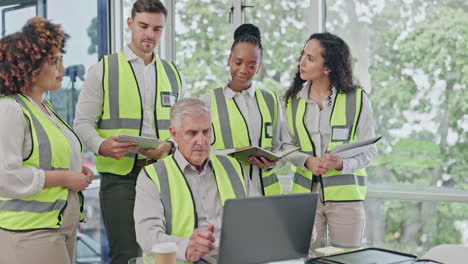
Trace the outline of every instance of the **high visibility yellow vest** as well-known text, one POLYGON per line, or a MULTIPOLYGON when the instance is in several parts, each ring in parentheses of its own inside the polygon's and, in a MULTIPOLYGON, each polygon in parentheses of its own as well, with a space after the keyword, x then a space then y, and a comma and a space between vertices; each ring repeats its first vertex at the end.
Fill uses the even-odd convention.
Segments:
MULTIPOLYGON (((327 173, 323 175, 312 175, 312 171, 296 168, 291 189, 291 193, 302 193, 311 191, 313 182, 321 182, 323 190, 323 201, 356 201, 365 199, 367 175, 364 168, 356 172, 347 174, 343 174, 333 169, 329 169, 327 173)), ((356 91, 348 93, 337 93, 333 106, 330 121, 330 127, 342 127, 346 126, 350 130, 349 140, 337 141, 332 141, 333 135, 331 135, 327 151, 331 151, 338 145, 345 143, 357 141, 356 131, 362 107, 362 95, 364 91, 358 88, 356 91)), ((314 156, 316 156, 314 144, 304 123, 307 103, 301 98, 289 98, 287 108, 289 126, 297 139, 301 148, 301 152, 314 156)))
MULTIPOLYGON (((159 191, 164 208, 166 234, 181 237, 190 237, 197 226, 196 212, 195 203, 192 196, 191 191, 181 170, 175 160, 173 154, 158 162, 144 167, 144 170, 156 185, 159 191)), ((222 204, 228 199, 241 198, 245 198, 247 193, 241 166, 239 162, 233 158, 219 155, 210 154, 210 159, 212 166, 222 204)))
MULTIPOLYGON (((104 72, 103 79, 103 99, 102 114, 97 125, 97 131, 102 138, 107 138, 121 134, 125 134, 137 136, 141 135, 141 131, 143 120, 143 116, 142 99, 140 93, 140 88, 137 82, 131 65, 127 60, 122 52, 103 57, 104 72)), ((177 70, 173 64, 157 57, 155 61, 156 77, 155 109, 154 112, 156 137, 162 140, 167 140, 170 136, 168 129, 170 122, 170 108, 179 99, 181 92, 181 82, 179 74, 177 70)), ((132 170, 137 159, 137 154, 133 153, 129 153, 119 160, 111 158, 96 155, 96 162, 97 170, 102 173, 106 172, 121 175, 126 175, 132 170)))
MULTIPOLYGON (((60 227, 63 221, 62 214, 67 205, 68 189, 62 186, 51 187, 45 188, 38 194, 20 199, 15 199, 0 197, 0 228, 13 231, 24 231, 40 229, 56 229, 60 227)), ((70 167, 70 155, 71 147, 69 142, 65 135, 53 123, 24 96, 19 94, 9 96, 1 98, 7 100, 14 99, 19 103, 30 126, 32 143, 32 149, 30 154, 22 163, 22 167, 33 167, 45 170, 68 170, 70 167)), ((56 116, 65 126, 72 130, 64 121, 60 119, 53 110, 50 103, 45 101, 56 116)), ((83 194, 79 192, 81 208, 83 204, 83 194)), ((83 220, 82 214, 79 220, 83 220)))
MULTIPOLYGON (((273 130, 276 128, 278 119, 278 101, 276 96, 271 92, 259 89, 256 89, 255 96, 260 112, 262 118, 261 127, 261 133, 260 142, 251 142, 245 117, 241 113, 234 99, 227 99, 224 95, 223 88, 218 88, 211 91, 211 106, 214 140, 212 147, 219 150, 234 148, 240 148, 248 146, 259 146, 271 151, 272 145, 273 130)), ((260 170, 261 184, 264 195, 277 195, 282 193, 281 187, 275 170, 260 170)), ((243 164, 250 173, 254 168, 249 164, 243 164)))

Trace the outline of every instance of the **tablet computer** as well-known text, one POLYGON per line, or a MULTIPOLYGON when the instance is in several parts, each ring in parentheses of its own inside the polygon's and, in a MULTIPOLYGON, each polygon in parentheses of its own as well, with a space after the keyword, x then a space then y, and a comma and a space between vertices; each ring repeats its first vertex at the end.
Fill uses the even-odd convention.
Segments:
POLYGON ((151 149, 156 148, 160 145, 160 140, 158 139, 140 136, 135 136, 123 134, 118 135, 118 141, 121 142, 132 142, 142 148, 147 149, 151 149))

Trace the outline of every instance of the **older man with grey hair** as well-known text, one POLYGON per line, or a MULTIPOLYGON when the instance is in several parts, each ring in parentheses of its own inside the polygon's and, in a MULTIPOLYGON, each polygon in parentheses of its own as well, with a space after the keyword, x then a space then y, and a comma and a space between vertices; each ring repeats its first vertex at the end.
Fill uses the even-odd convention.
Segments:
POLYGON ((193 262, 202 259, 212 259, 210 255, 219 239, 223 209, 223 205, 226 199, 260 195, 252 184, 244 169, 237 160, 229 157, 210 154, 210 144, 212 140, 211 112, 201 100, 190 98, 185 98, 176 103, 171 110, 171 125, 169 129, 171 135, 178 147, 174 154, 170 155, 154 164, 144 167, 137 180, 135 207, 134 214, 137 240, 146 254, 151 254, 151 248, 158 243, 169 242, 174 242, 178 245, 177 260, 193 262))

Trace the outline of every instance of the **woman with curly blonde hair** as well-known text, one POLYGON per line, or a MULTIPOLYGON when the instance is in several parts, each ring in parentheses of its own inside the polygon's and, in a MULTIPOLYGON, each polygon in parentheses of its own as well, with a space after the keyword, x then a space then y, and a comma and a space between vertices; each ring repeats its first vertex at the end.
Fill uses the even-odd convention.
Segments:
POLYGON ((53 264, 73 263, 74 252, 78 222, 82 220, 81 211, 83 200, 82 191, 92 182, 93 174, 89 169, 81 165, 81 155, 82 147, 80 141, 68 125, 58 117, 50 103, 42 98, 45 92, 60 89, 64 69, 61 58, 68 35, 63 32, 60 26, 42 18, 36 17, 28 21, 21 31, 8 36, 0 40, 0 92, 3 96, 0 101, 0 183, 0 263, 20 264, 24 263, 53 264))

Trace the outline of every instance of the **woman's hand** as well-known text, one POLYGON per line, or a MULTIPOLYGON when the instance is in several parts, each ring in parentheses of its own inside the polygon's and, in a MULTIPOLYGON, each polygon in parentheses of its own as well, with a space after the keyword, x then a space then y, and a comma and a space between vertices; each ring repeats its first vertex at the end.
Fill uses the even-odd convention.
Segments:
POLYGON ((86 189, 93 179, 94 175, 92 171, 88 167, 83 166, 81 171, 59 170, 51 170, 45 171, 45 179, 44 188, 52 187, 57 186, 63 186, 73 191, 78 191, 86 189))
POLYGON ((305 167, 311 171, 315 175, 319 175, 326 174, 328 170, 322 163, 321 159, 317 158, 318 157, 309 156, 306 161, 305 163, 305 167))
POLYGON ((275 167, 279 160, 274 161, 270 161, 264 157, 263 156, 261 157, 250 156, 248 160, 249 162, 250 163, 262 169, 269 169, 275 167))
POLYGON ((93 171, 89 168, 85 166, 82 166, 82 173, 86 175, 88 177, 90 177, 91 181, 93 180, 94 176, 94 175, 93 171))
POLYGON ((322 166, 328 169, 342 170, 343 168, 343 161, 341 158, 341 157, 329 155, 330 154, 324 154, 321 159, 321 162, 322 166))
POLYGON ((73 191, 78 191, 85 190, 93 180, 94 176, 93 172, 88 168, 84 166, 83 167, 81 172, 75 171, 67 171, 66 174, 65 182, 64 186, 73 191))

